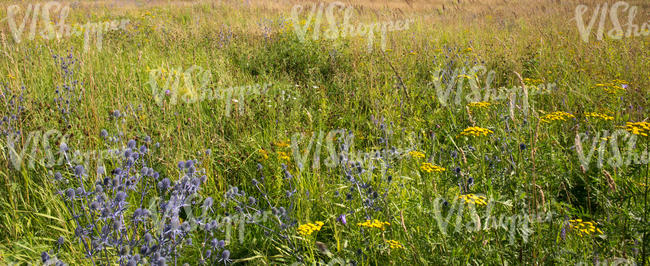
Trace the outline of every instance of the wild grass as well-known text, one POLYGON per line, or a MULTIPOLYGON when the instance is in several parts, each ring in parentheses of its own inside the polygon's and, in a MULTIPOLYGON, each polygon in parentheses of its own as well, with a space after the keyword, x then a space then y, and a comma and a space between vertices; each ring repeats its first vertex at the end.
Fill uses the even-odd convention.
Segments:
MULTIPOLYGON (((131 22, 125 31, 105 33, 101 50, 92 43, 88 52, 83 51, 83 38, 14 41, 6 21, 0 27, 0 80, 14 91, 25 85, 25 110, 19 122, 23 142, 30 131, 56 129, 68 135, 68 146, 84 151, 110 148, 99 134, 103 128, 114 134, 124 132, 122 140, 151 138, 160 145, 150 166, 172 180, 178 175, 177 162, 193 157, 203 162, 208 180, 200 195, 222 202, 226 191, 234 185, 260 197, 251 180, 258 177, 257 164, 263 165, 272 189, 268 194, 274 204, 289 204, 283 196, 290 182, 283 179, 281 163, 287 164, 297 191, 292 212, 299 224, 323 220, 323 232, 305 240, 295 238, 304 263, 327 262, 338 256, 364 265, 551 264, 577 264, 621 258, 641 264, 649 262, 647 191, 648 164, 582 169, 575 151, 575 134, 617 129, 627 122, 647 121, 650 92, 648 37, 582 42, 573 18, 576 5, 582 3, 593 6, 601 1, 522 0, 518 1, 435 1, 374 1, 344 2, 355 7, 354 23, 414 19, 415 23, 407 30, 388 33, 388 51, 366 51, 366 38, 299 42, 292 28, 279 25, 278 20, 290 20, 292 6, 310 4, 302 1, 129 1, 59 2, 73 6, 68 21, 82 23, 128 18, 131 22), (392 162, 388 172, 375 171, 369 182, 381 196, 381 209, 371 217, 392 223, 386 231, 363 230, 357 224, 367 219, 361 199, 345 200, 351 185, 341 168, 311 168, 313 152, 301 171, 290 148, 277 147, 272 143, 291 139, 295 133, 305 133, 299 149, 306 148, 311 134, 344 128, 355 134, 355 150, 368 150, 389 145, 421 151, 427 156, 421 160, 408 156, 392 162), (533 98, 530 113, 509 109, 507 101, 494 102, 492 106, 470 112, 466 104, 442 106, 433 84, 435 71, 481 64, 497 73, 493 86, 521 86, 516 74, 557 84, 557 90, 533 98), (469 191, 503 202, 494 215, 557 213, 550 222, 531 224, 532 233, 525 242, 518 232, 515 242, 509 242, 509 230, 463 231, 444 234, 435 221, 434 201, 441 196, 451 203, 466 188, 469 176, 474 182, 469 191), (267 95, 253 96, 233 105, 230 117, 226 116, 224 101, 212 100, 193 104, 155 105, 149 84, 149 70, 163 66, 186 69, 195 65, 212 71, 211 87, 228 87, 271 82, 273 86, 267 95), (79 61, 74 76, 83 83, 84 93, 66 122, 54 104, 55 88, 63 83, 63 73, 52 57, 70 54, 79 61), (568 219, 596 220, 604 235, 583 237, 568 233, 565 240, 560 235, 568 219), (626 80, 630 85, 624 94, 612 96, 594 86, 615 79, 626 80), (550 124, 541 123, 539 117, 556 110, 574 114, 577 118, 550 124), (485 138, 458 137, 459 133, 472 125, 495 131, 485 138), (615 120, 600 122, 585 121, 583 112, 609 113, 615 120), (427 173, 419 167, 423 161, 447 168, 443 173, 427 173), (405 247, 390 250, 383 240, 396 240, 405 247), (114 109, 127 114, 122 122, 110 118, 114 109), (277 158, 276 151, 285 151, 292 157, 288 162, 277 158), (345 226, 336 218, 349 212, 345 226), (259 149, 270 151, 269 160, 260 155, 259 149), (328 247, 328 253, 318 246, 317 241, 328 247), (244 103, 244 113, 236 110, 244 103)), ((65 171, 65 166, 12 169, 6 139, 0 140, 0 164, 0 263, 40 263, 41 252, 55 250, 59 235, 67 240, 56 257, 70 264, 91 264, 83 255, 83 247, 75 237, 75 226, 52 180, 53 172, 65 171)), ((235 262, 253 264, 293 263, 297 260, 260 228, 247 225, 245 241, 228 244, 235 262)), ((200 244, 183 247, 180 261, 195 265, 202 257, 200 244)), ((7 6, 17 4, 25 11, 28 2, 0 2, 0 17, 6 17, 7 6)), ((650 10, 646 1, 627 1, 643 10, 650 10)), ((639 12, 636 22, 648 21, 648 13, 639 12)), ((639 136, 639 149, 648 144, 648 138, 639 136)), ((466 215, 463 224, 472 220, 466 215)))

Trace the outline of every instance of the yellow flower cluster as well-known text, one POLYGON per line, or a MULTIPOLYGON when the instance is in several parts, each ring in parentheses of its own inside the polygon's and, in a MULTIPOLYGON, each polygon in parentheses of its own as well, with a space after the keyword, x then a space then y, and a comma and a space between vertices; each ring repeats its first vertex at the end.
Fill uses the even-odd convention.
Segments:
POLYGON ((275 142, 274 145, 280 147, 289 147, 290 145, 288 140, 283 141, 275 142))
POLYGON ((541 122, 546 123, 548 123, 552 121, 558 121, 556 120, 566 121, 567 118, 574 118, 574 115, 564 112, 560 111, 556 111, 549 114, 545 115, 541 118, 541 122))
POLYGON ((382 229, 383 231, 384 226, 390 225, 390 223, 388 222, 382 222, 378 220, 374 219, 375 220, 368 220, 362 223, 357 223, 358 226, 366 227, 371 228, 375 228, 382 229))
POLYGON ((145 12, 142 16, 142 18, 146 18, 149 17, 153 18, 157 17, 150 12, 149 11, 145 12))
POLYGON ((605 114, 593 112, 586 112, 585 115, 587 117, 591 117, 598 118, 604 120, 611 120, 615 119, 611 116, 605 114))
POLYGON ((611 94, 616 94, 619 92, 624 92, 626 91, 623 85, 625 85, 630 84, 626 81, 616 79, 609 83, 602 83, 596 84, 596 87, 601 87, 606 93, 611 94))
POLYGON ((422 163, 420 169, 427 172, 427 173, 436 172, 442 172, 446 170, 445 168, 431 164, 432 163, 422 163))
POLYGON ((488 107, 492 104, 488 102, 471 102, 467 104, 470 107, 478 107, 476 108, 488 107))
POLYGON ((479 127, 468 127, 461 132, 460 135, 469 136, 486 136, 490 134, 495 133, 491 130, 479 127))
POLYGON ((538 85, 543 83, 544 81, 540 79, 536 79, 524 78, 523 80, 524 84, 529 85, 538 85))
POLYGON ((425 154, 421 152, 417 151, 410 151, 409 154, 410 155, 413 157, 418 158, 424 158, 425 156, 425 154))
POLYGON ((458 78, 463 78, 470 79, 468 80, 474 79, 478 80, 478 79, 475 74, 475 77, 472 77, 468 75, 462 74, 461 74, 456 77, 458 78))
POLYGON ((259 149, 259 153, 261 154, 262 158, 266 160, 267 159, 269 158, 268 153, 267 151, 263 149, 259 149))
POLYGON ((290 158, 286 152, 278 151, 277 154, 278 154, 278 158, 282 160, 289 161, 290 159, 290 158))
POLYGON ((302 236, 310 235, 314 232, 316 231, 320 231, 324 223, 320 221, 316 221, 315 223, 310 223, 304 224, 299 226, 297 230, 299 234, 304 235, 302 236))
POLYGON ((458 197, 459 199, 463 199, 465 202, 466 203, 471 203, 479 205, 487 205, 486 200, 487 200, 486 197, 482 196, 477 196, 473 194, 466 194, 458 197))
POLYGON ((402 244, 401 245, 398 241, 392 240, 385 240, 387 241, 385 242, 389 244, 391 249, 395 249, 404 248, 402 244))
POLYGON ((582 219, 572 219, 574 220, 569 220, 571 229, 575 230, 581 238, 583 235, 590 235, 596 232, 603 234, 603 232, 599 229, 595 227, 596 222, 583 222, 582 219))
POLYGON ((625 128, 627 131, 632 133, 633 134, 648 137, 650 133, 650 123, 648 122, 627 122, 625 128))

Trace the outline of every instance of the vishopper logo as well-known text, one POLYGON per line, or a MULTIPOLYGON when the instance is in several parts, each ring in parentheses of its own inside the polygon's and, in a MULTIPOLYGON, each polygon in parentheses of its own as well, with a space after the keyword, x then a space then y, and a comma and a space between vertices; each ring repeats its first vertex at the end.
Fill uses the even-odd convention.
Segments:
MULTIPOLYGON (((448 203, 444 198, 437 198, 434 202, 434 207, 433 214, 436 223, 443 234, 447 234, 450 232, 476 232, 488 230, 497 230, 501 229, 509 231, 509 242, 513 244, 517 234, 521 235, 525 243, 533 232, 529 224, 537 222, 539 223, 553 220, 554 212, 544 213, 540 212, 536 215, 532 215, 525 213, 507 216, 503 214, 498 217, 491 215, 496 203, 500 203, 506 205, 510 205, 510 201, 500 202, 494 199, 489 199, 486 205, 483 217, 480 216, 481 213, 473 202, 466 203, 466 201, 459 198, 454 199, 453 203, 448 203)), ((484 196, 476 194, 475 197, 484 197, 484 196)))
MULTIPOLYGON (((220 230, 224 235, 224 240, 226 245, 230 244, 234 234, 235 229, 240 245, 245 241, 245 230, 246 224, 262 224, 272 220, 279 220, 278 216, 272 211, 258 211, 254 213, 243 212, 226 215, 218 214, 213 218, 214 211, 212 209, 213 199, 209 198, 202 199, 200 194, 195 193, 186 197, 181 204, 185 219, 181 220, 178 212, 172 212, 172 208, 158 209, 162 202, 167 202, 160 198, 155 198, 150 201, 147 209, 151 217, 151 222, 159 232, 167 230, 172 230, 180 228, 185 221, 189 224, 189 230, 187 233, 199 230, 206 230, 205 226, 211 226, 220 230), (203 201, 199 216, 195 215, 195 208, 191 208, 197 203, 203 201), (171 223, 171 228, 164 228, 171 223)), ((173 199, 169 199, 166 206, 174 206, 173 199)))
MULTIPOLYGON (((325 133, 324 131, 312 132, 308 143, 304 133, 295 133, 292 135, 291 142, 292 153, 297 166, 301 171, 308 165, 310 152, 313 150, 312 170, 320 169, 321 159, 321 152, 325 145, 325 152, 328 154, 323 161, 326 167, 333 168, 350 163, 358 163, 365 169, 371 170, 375 168, 375 162, 382 167, 388 167, 387 162, 399 158, 407 154, 413 149, 400 147, 393 149, 386 148, 380 149, 375 149, 365 152, 355 150, 354 139, 354 134, 347 130, 343 129, 336 129, 325 133), (340 140, 338 147, 335 143, 335 139, 340 140)), ((411 142, 411 146, 416 145, 411 142)))
POLYGON ((119 149, 114 149, 83 151, 78 150, 74 151, 69 151, 66 143, 68 137, 57 130, 53 129, 44 132, 40 130, 29 132, 24 140, 20 134, 13 133, 6 135, 6 153, 11 165, 16 170, 20 170, 23 165, 27 164, 30 169, 35 169, 35 161, 47 168, 64 165, 66 163, 70 163, 74 165, 84 165, 87 169, 91 161, 95 161, 98 166, 102 166, 104 160, 111 160, 119 157, 119 149), (58 147, 54 148, 51 144, 60 143, 58 147))
POLYGON ((602 168, 607 164, 613 167, 619 167, 633 165, 643 165, 648 164, 650 160, 647 147, 637 147, 637 136, 621 128, 610 133, 609 129, 595 134, 579 133, 575 135, 575 148, 579 161, 586 171, 591 165, 596 151, 598 159, 595 162, 598 169, 602 168), (643 148, 642 152, 638 151, 643 148))
POLYGON ((432 81, 429 86, 433 85, 436 91, 436 98, 442 106, 464 106, 465 103, 478 102, 492 102, 504 100, 509 100, 509 106, 513 114, 517 102, 521 105, 520 109, 527 115, 530 108, 530 97, 539 94, 548 94, 556 87, 555 83, 540 84, 534 85, 515 86, 511 88, 502 87, 496 88, 491 88, 497 73, 493 70, 487 71, 486 67, 482 65, 477 65, 470 68, 465 67, 452 69, 438 69, 433 72, 432 77, 432 81), (484 78, 486 82, 481 82, 484 78))
POLYGON ((96 46, 100 51, 102 47, 103 35, 105 31, 125 30, 129 20, 127 19, 108 21, 96 23, 76 24, 67 25, 66 20, 71 8, 67 5, 63 5, 53 0, 42 5, 41 3, 29 4, 25 10, 21 22, 19 19, 19 13, 22 8, 18 5, 12 5, 7 7, 7 17, 3 20, 7 21, 13 37, 16 43, 21 43, 24 34, 23 33, 27 25, 29 28, 29 34, 26 39, 33 40, 38 36, 46 40, 59 39, 72 36, 79 37, 83 34, 84 38, 84 51, 87 52, 90 46, 90 39, 93 34, 96 36, 96 46), (51 20, 50 11, 59 14, 57 23, 51 20), (41 26, 42 30, 38 31, 39 26, 38 22, 40 17, 42 20, 41 26))
POLYGON ((596 40, 602 40, 606 29, 607 19, 611 20, 612 28, 607 31, 607 36, 613 39, 617 39, 644 36, 650 36, 650 21, 644 23, 639 26, 635 21, 638 10, 637 6, 631 6, 627 2, 619 1, 609 6, 608 3, 597 4, 588 22, 585 21, 586 15, 590 7, 586 5, 577 5, 575 12, 575 19, 581 38, 584 42, 588 42, 596 22, 598 21, 598 28, 596 35, 596 40), (619 15, 619 13, 627 12, 627 23, 622 25, 619 15))
POLYGON ((265 95, 270 87, 271 83, 249 85, 214 89, 208 87, 211 82, 212 76, 211 71, 195 65, 185 70, 180 67, 175 68, 171 68, 163 66, 149 70, 149 82, 155 102, 161 107, 167 98, 170 105, 174 105, 178 103, 179 99, 188 104, 209 100, 223 99, 225 104, 225 111, 226 117, 230 117, 231 110, 233 102, 238 104, 240 114, 244 113, 245 97, 251 95, 265 95))
POLYGON ((328 4, 326 8, 324 3, 312 4, 310 12, 306 19, 300 19, 300 15, 304 8, 302 5, 293 5, 292 12, 293 25, 296 34, 300 41, 304 42, 307 38, 308 33, 312 33, 312 39, 317 40, 321 38, 321 27, 324 26, 323 19, 323 15, 325 15, 329 27, 323 33, 324 39, 334 40, 339 38, 354 37, 361 37, 366 36, 367 40, 367 51, 372 52, 376 32, 381 34, 381 38, 380 45, 382 50, 386 50, 386 44, 387 32, 392 31, 400 31, 409 29, 409 23, 414 23, 413 19, 379 22, 372 23, 368 24, 364 23, 351 24, 351 19, 353 16, 354 9, 344 3, 336 1, 328 4), (344 11, 342 19, 340 23, 337 22, 337 18, 336 11, 344 11))

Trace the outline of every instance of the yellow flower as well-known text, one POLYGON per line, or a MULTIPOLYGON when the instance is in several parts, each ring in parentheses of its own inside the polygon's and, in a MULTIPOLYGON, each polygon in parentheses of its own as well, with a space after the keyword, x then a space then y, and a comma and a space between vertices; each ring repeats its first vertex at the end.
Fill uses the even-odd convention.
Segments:
POLYGON ((445 168, 431 164, 432 163, 422 163, 420 169, 429 173, 434 172, 442 172, 446 170, 445 168))
POLYGON ((562 121, 566 121, 567 118, 574 118, 574 115, 564 112, 560 111, 556 111, 549 114, 547 114, 541 117, 541 122, 544 123, 549 123, 552 121, 558 121, 558 120, 562 121))
POLYGON ((598 118, 604 120, 611 120, 615 119, 611 116, 605 114, 593 112, 586 112, 585 115, 587 117, 591 117, 598 118))
POLYGON ((263 149, 259 149, 259 152, 265 160, 269 158, 268 153, 267 151, 263 149))
POLYGON ((590 235, 596 232, 603 234, 603 232, 595 226, 598 223, 589 221, 584 221, 584 223, 582 219, 571 219, 573 220, 569 220, 569 224, 570 228, 576 232, 581 238, 585 235, 590 235))
POLYGON ((627 122, 625 128, 627 131, 633 134, 648 137, 650 133, 650 123, 648 122, 627 122))
POLYGON ((320 221, 316 221, 315 223, 309 223, 301 225, 297 228, 298 233, 304 236, 310 235, 314 232, 316 231, 320 231, 324 223, 320 221))
POLYGON ((470 47, 469 47, 465 49, 464 52, 471 52, 474 50, 470 47))
POLYGON ((486 201, 486 197, 482 196, 477 196, 473 194, 466 194, 458 197, 458 199, 463 199, 465 203, 470 203, 480 205, 487 205, 486 201))
POLYGON ((398 241, 392 240, 385 240, 389 245, 391 249, 395 249, 404 248, 402 244, 401 245, 398 241))
POLYGON ((384 226, 390 225, 390 223, 388 222, 382 222, 378 220, 374 219, 375 220, 366 220, 365 222, 361 223, 357 223, 358 226, 373 228, 384 229, 384 226))
POLYGON ((483 107, 488 107, 492 104, 488 102, 471 102, 467 104, 467 106, 472 107, 482 108, 483 107))
POLYGON ((460 135, 469 136, 486 136, 490 134, 495 133, 491 130, 479 127, 468 127, 461 132, 460 135))
POLYGON ((425 154, 421 152, 417 151, 410 151, 409 154, 410 155, 415 158, 424 158, 425 156, 425 154))
POLYGON ((526 85, 538 85, 543 83, 543 80, 539 79, 536 79, 524 78, 523 81, 526 85))
POLYGON ((8 78, 13 79, 14 79, 15 81, 16 77, 10 74, 8 74, 8 78))
POLYGON ((468 75, 462 74, 458 75, 457 78, 460 78, 472 79, 474 78, 468 75))
POLYGON ((290 158, 286 152, 278 151, 277 154, 278 154, 278 158, 282 160, 289 161, 290 159, 290 158))
POLYGON ((282 141, 276 142, 273 144, 279 147, 288 147, 290 146, 289 141, 290 140, 283 140, 285 141, 280 140, 282 141))
POLYGON ((629 85, 628 81, 616 79, 609 83, 601 83, 594 85, 597 87, 602 87, 605 92, 609 94, 616 94, 620 92, 624 92, 627 90, 623 87, 629 85))

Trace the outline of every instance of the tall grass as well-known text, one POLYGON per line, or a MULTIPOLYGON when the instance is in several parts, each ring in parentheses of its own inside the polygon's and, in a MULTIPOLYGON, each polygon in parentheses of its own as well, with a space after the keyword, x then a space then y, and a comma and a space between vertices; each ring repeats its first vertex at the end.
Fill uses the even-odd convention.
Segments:
MULTIPOLYGON (((150 137, 161 145, 152 167, 169 177, 177 176, 176 161, 197 157, 204 162, 209 182, 201 193, 219 200, 232 185, 255 191, 250 180, 258 178, 257 163, 263 164, 276 190, 269 194, 278 203, 287 184, 282 178, 281 163, 286 163, 296 178, 296 218, 300 224, 325 220, 325 228, 316 238, 298 242, 307 262, 331 260, 316 244, 316 240, 327 246, 333 257, 352 259, 362 264, 380 265, 391 264, 572 264, 626 258, 639 264, 648 263, 647 181, 648 165, 581 169, 574 147, 575 133, 615 130, 626 122, 647 120, 649 87, 648 37, 582 42, 573 17, 577 3, 595 5, 601 1, 435 1, 366 1, 345 3, 356 8, 355 22, 367 22, 415 19, 411 29, 389 33, 387 52, 378 47, 367 53, 365 38, 299 42, 292 28, 283 26, 277 21, 291 18, 292 5, 309 3, 294 1, 139 1, 142 5, 123 1, 61 2, 75 6, 68 19, 73 22, 101 21, 128 18, 131 22, 126 30, 105 34, 101 51, 93 45, 84 53, 81 38, 14 41, 6 22, 1 23, 0 81, 15 90, 25 85, 25 111, 19 124, 24 139, 30 131, 56 129, 70 135, 67 145, 83 151, 110 147, 99 136, 101 129, 125 133, 125 139, 150 137), (361 200, 344 200, 351 186, 341 169, 305 167, 301 172, 289 149, 278 148, 271 143, 292 138, 295 133, 317 133, 341 128, 354 132, 356 149, 363 150, 402 143, 427 155, 420 161, 408 156, 394 163, 388 173, 377 172, 371 177, 378 192, 387 194, 377 215, 392 225, 381 233, 363 230, 355 224, 365 221, 361 200), (550 94, 535 96, 531 114, 516 110, 512 118, 506 101, 496 102, 489 108, 471 112, 464 106, 441 106, 433 84, 435 70, 468 67, 481 64, 498 73, 493 86, 520 86, 516 71, 525 77, 558 84, 550 94), (511 244, 507 229, 443 234, 435 222, 434 200, 441 196, 449 201, 458 196, 470 175, 475 183, 470 190, 503 202, 495 214, 512 215, 553 211, 560 214, 551 221, 530 225, 533 232, 525 242, 520 233, 511 244), (244 102, 234 103, 230 118, 225 114, 226 103, 216 100, 158 106, 152 99, 148 70, 162 66, 190 68, 193 64, 212 71, 211 87, 227 87, 269 82, 274 84, 268 94, 246 98, 244 102), (67 123, 59 114, 53 101, 56 87, 63 83, 62 72, 52 57, 70 54, 79 60, 75 75, 85 88, 77 108, 67 123), (565 219, 597 220, 605 236, 560 238, 565 219), (631 83, 625 94, 612 96, 593 86, 615 79, 631 83), (542 115, 558 110, 577 115, 575 120, 549 124, 539 122, 542 115), (460 131, 474 125, 495 131, 487 138, 459 138, 460 131), (585 121, 582 112, 609 112, 615 120, 595 123, 585 121), (427 160, 448 170, 439 174, 423 172, 419 165, 427 160), (382 248, 383 239, 395 239, 404 245, 403 249, 382 248), (109 119, 113 109, 129 113, 123 122, 109 119), (291 154, 291 161, 279 160, 274 152, 281 149, 291 154), (338 216, 352 210, 347 226, 336 221, 338 216), (258 150, 269 150, 271 159, 264 160, 258 150), (608 184, 609 175, 617 189, 608 184), (244 103, 244 113, 236 110, 244 103), (210 156, 201 152, 211 148, 210 156), (395 134, 387 139, 385 131, 395 134)), ((71 264, 85 263, 80 243, 74 240, 75 226, 52 182, 52 173, 65 169, 61 165, 51 170, 38 163, 35 168, 13 169, 7 151, 0 154, 0 260, 4 263, 40 262, 40 252, 52 250, 60 235, 68 240, 57 257, 71 264)), ((231 247, 236 262, 258 264, 294 262, 260 229, 250 228, 243 244, 233 242, 231 247)), ((200 246, 185 248, 183 262, 198 264, 200 246)), ((25 11, 27 2, 4 2, 0 4, 0 17, 6 17, 7 6, 17 4, 25 11)), ((647 11, 650 7, 643 1, 628 1, 647 11)), ((636 21, 648 21, 648 15, 640 12, 636 21)), ((647 138, 639 137, 639 146, 649 143, 647 138)), ((7 150, 4 138, 0 148, 7 150)))

